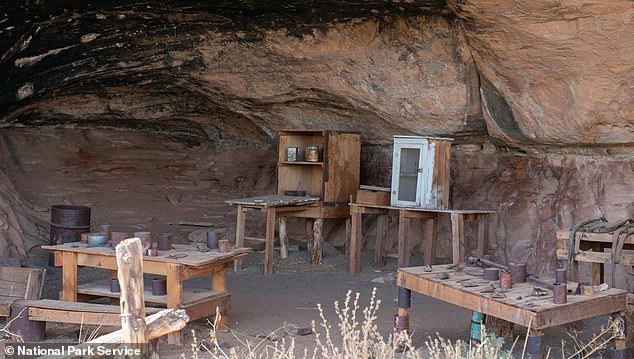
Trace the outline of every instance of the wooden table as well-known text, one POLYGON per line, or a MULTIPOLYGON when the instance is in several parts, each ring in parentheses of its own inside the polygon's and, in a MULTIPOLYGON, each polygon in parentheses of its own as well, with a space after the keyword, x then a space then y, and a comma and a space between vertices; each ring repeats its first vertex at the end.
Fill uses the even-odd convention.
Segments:
MULTIPOLYGON (((151 290, 144 290, 145 302, 154 305, 185 309, 191 320, 215 316, 217 306, 225 319, 230 306, 230 295, 227 291, 226 280, 226 269, 231 266, 235 260, 247 254, 250 250, 246 248, 235 248, 229 253, 220 253, 216 250, 205 252, 198 251, 194 245, 184 245, 174 244, 172 250, 160 252, 158 257, 143 257, 143 273, 167 276, 167 295, 161 296, 152 295, 151 290), (211 274, 211 289, 199 288, 192 289, 183 287, 184 281, 211 274), (173 255, 181 258, 166 258, 173 255)), ((101 297, 119 298, 119 293, 111 293, 109 280, 77 285, 77 269, 79 265, 110 270, 111 278, 116 278, 117 262, 114 248, 103 246, 93 247, 76 242, 58 245, 41 247, 55 252, 55 266, 62 266, 62 290, 59 298, 64 301, 83 301, 101 297)), ((168 343, 173 344, 180 344, 182 340, 180 332, 168 334, 168 343)))
MULTIPOLYGON (((313 210, 320 210, 322 207, 312 205, 317 204, 321 199, 314 197, 307 197, 276 195, 268 195, 256 197, 246 198, 231 200, 227 200, 226 203, 237 206, 236 235, 236 246, 244 247, 246 211, 255 209, 266 213, 265 254, 263 269, 264 274, 271 274, 273 271, 273 260, 274 236, 276 221, 276 214, 280 214, 294 212, 305 212, 313 210)), ((287 238, 280 238, 280 242, 281 252, 287 254, 288 248, 288 242, 287 238)), ((286 237, 285 221, 280 223, 280 229, 281 237, 286 237)), ((319 236, 316 240, 321 240, 321 228, 318 228, 314 231, 318 234, 312 238, 319 236)), ((236 267, 240 267, 240 263, 236 261, 236 267)), ((321 221, 317 223, 321 226, 321 221)))
MULTIPOLYGON (((627 292, 620 289, 609 289, 591 296, 579 295, 568 295, 566 304, 553 304, 552 292, 545 296, 537 297, 531 296, 534 284, 529 282, 516 284, 506 293, 504 298, 496 298, 487 293, 480 292, 488 288, 495 282, 486 281, 481 277, 468 274, 482 269, 461 266, 462 270, 443 265, 433 267, 432 272, 425 272, 424 267, 399 268, 397 275, 397 284, 399 288, 399 316, 407 318, 411 291, 425 295, 462 307, 530 328, 529 343, 537 343, 532 347, 538 349, 544 355, 542 338, 544 329, 555 326, 604 315, 611 315, 622 318, 626 309, 627 292), (444 280, 436 279, 438 272, 446 272, 450 278, 444 280), (467 286, 467 282, 478 285, 473 287, 467 286)), ((625 337, 616 340, 616 349, 625 352, 625 337)), ((529 352, 531 358, 543 358, 538 351, 529 352)), ((568 289, 576 289, 576 283, 568 282, 568 289)))
POLYGON ((398 246, 398 267, 405 267, 409 265, 410 249, 410 219, 417 219, 426 221, 425 234, 425 248, 424 253, 425 264, 431 264, 433 260, 434 246, 436 239, 436 222, 439 214, 445 213, 450 215, 452 226, 452 262, 457 264, 465 259, 465 238, 464 225, 465 221, 477 221, 478 225, 477 246, 477 252, 480 257, 485 252, 489 234, 489 216, 496 211, 481 210, 434 209, 416 208, 350 203, 351 220, 351 234, 349 268, 351 273, 360 273, 360 258, 362 242, 362 214, 371 214, 378 215, 374 265, 381 267, 384 263, 388 217, 389 211, 397 211, 399 219, 398 246))

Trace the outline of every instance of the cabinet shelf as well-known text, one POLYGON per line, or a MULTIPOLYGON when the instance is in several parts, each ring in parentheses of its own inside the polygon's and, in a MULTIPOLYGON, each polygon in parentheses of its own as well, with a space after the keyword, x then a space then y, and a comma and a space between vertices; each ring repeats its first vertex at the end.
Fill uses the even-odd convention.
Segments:
POLYGON ((323 166, 323 162, 318 162, 298 161, 280 161, 279 164, 282 165, 306 165, 323 166))

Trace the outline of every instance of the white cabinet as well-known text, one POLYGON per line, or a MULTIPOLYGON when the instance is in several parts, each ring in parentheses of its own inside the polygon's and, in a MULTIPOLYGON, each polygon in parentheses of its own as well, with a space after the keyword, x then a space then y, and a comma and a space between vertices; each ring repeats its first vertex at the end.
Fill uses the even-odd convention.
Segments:
POLYGON ((435 137, 399 136, 394 136, 391 201, 391 206, 428 208, 435 209, 443 209, 448 207, 449 201, 450 151, 452 139, 435 137))

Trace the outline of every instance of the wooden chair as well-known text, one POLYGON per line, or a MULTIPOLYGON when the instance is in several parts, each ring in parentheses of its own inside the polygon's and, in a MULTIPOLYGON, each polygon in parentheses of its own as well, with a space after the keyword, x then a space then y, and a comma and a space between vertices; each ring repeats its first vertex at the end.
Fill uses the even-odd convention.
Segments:
POLYGON ((4 267, 0 267, 0 317, 9 317, 11 304, 16 300, 23 299, 28 299, 32 300, 41 298, 44 280, 46 271, 44 269, 36 268, 4 267))

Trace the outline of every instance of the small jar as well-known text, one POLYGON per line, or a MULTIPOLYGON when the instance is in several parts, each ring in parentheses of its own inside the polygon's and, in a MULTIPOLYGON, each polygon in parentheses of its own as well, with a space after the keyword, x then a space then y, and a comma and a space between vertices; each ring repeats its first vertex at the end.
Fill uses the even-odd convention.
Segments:
POLYGON ((306 148, 305 146, 304 157, 305 161, 310 162, 319 162, 319 147, 317 146, 307 146, 306 148))

